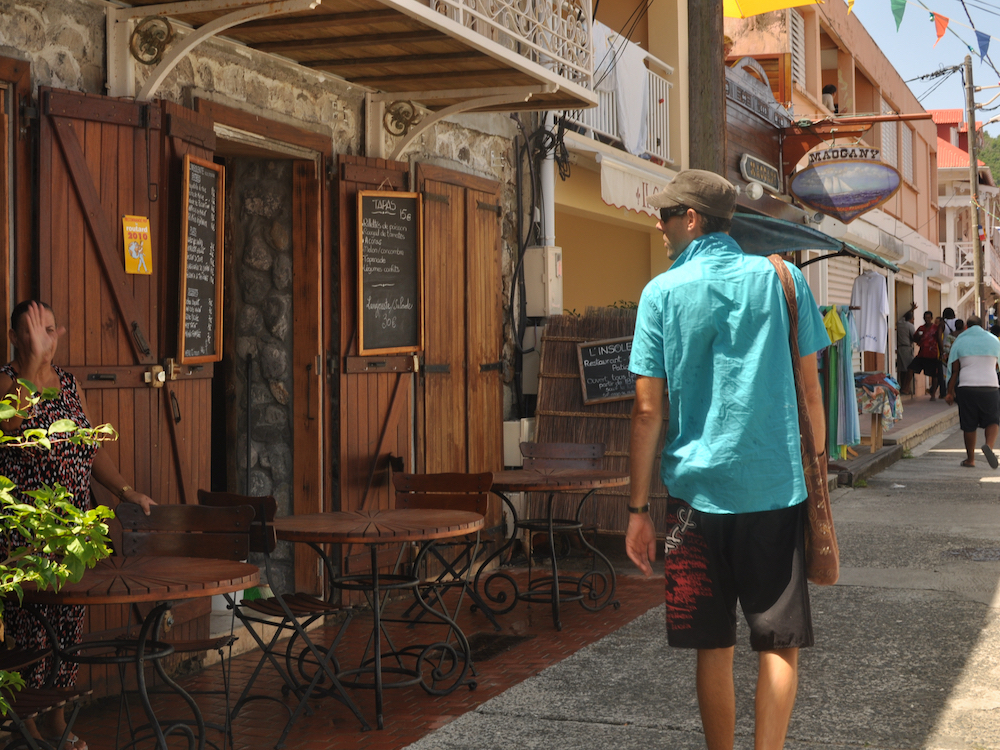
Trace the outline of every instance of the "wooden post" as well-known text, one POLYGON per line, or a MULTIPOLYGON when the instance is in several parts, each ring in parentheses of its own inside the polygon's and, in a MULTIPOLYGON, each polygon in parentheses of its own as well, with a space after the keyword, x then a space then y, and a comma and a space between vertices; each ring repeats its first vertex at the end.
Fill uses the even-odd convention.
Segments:
POLYGON ((692 168, 709 170, 726 176, 726 132, 725 78, 723 52, 723 0, 700 0, 688 3, 689 77, 689 131, 691 135, 689 149, 689 165, 692 168))

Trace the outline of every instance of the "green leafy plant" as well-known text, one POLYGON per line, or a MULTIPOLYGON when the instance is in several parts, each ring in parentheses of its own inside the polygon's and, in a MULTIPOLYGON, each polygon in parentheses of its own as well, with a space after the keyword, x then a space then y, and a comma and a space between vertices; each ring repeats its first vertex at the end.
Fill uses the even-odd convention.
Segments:
MULTIPOLYGON (((84 512, 72 504, 70 492, 58 484, 23 493, 31 503, 15 494, 16 485, 5 477, 0 477, 0 513, 5 536, 17 531, 24 539, 26 544, 10 550, 0 564, 0 616, 4 599, 13 595, 21 602, 25 585, 58 589, 65 583, 79 581, 86 570, 111 553, 105 520, 114 515, 105 505, 84 512)), ((109 425, 83 429, 70 420, 58 420, 46 429, 29 429, 19 436, 0 435, 0 449, 49 450, 56 444, 66 442, 78 445, 92 444, 117 439, 118 433, 109 425)), ((45 389, 36 395, 26 396, 37 391, 29 381, 19 380, 22 388, 0 400, 0 421, 18 417, 26 420, 38 402, 58 397, 58 389, 45 389)), ((0 713, 7 714, 11 693, 24 687, 24 680, 18 673, 0 671, 0 713)))
POLYGON ((638 306, 638 303, 633 301, 627 300, 619 300, 608 306, 615 309, 632 310, 637 310, 638 306))

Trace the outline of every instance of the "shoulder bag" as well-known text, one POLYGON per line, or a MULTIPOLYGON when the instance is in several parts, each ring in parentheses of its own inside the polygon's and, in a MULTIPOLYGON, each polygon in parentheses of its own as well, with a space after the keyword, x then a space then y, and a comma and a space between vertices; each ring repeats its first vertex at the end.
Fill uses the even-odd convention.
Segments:
POLYGON ((808 494, 807 501, 808 519, 805 530, 805 548, 806 568, 808 580, 819 585, 834 585, 839 578, 839 553, 831 510, 825 462, 818 458, 814 441, 811 421, 803 388, 798 343, 798 314, 796 292, 792 277, 784 261, 777 255, 770 255, 769 259, 775 267, 783 289, 789 314, 790 331, 789 338, 798 409, 802 463, 808 494))

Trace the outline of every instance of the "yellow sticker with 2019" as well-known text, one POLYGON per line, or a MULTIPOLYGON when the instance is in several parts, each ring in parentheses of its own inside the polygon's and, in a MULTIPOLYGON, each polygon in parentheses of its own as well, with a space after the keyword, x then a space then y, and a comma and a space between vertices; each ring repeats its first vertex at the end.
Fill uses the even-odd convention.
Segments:
POLYGON ((125 272, 131 274, 151 274, 152 259, 150 226, 148 217, 125 215, 123 221, 125 272))

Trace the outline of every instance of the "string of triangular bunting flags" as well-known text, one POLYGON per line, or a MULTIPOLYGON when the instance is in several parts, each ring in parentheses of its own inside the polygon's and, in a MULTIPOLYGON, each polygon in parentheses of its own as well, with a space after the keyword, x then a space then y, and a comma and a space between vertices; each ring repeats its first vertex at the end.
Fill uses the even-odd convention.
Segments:
MULTIPOLYGON (((951 19, 931 10, 921 2, 913 2, 913 0, 890 0, 891 10, 896 23, 898 33, 907 4, 916 4, 929 13, 930 19, 935 25, 937 38, 933 46, 937 46, 941 39, 948 30, 951 19)), ((978 53, 982 61, 988 53, 992 36, 961 22, 955 22, 955 24, 974 31, 979 49, 978 53)), ((953 35, 961 41, 972 54, 977 54, 976 50, 951 29, 953 35)), ((852 10, 855 0, 848 0, 848 14, 852 10)))

